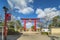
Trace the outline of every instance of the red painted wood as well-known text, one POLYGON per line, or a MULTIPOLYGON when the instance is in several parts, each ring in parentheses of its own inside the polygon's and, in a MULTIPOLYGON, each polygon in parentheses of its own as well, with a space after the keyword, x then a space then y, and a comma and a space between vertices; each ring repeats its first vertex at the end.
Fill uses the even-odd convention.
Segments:
POLYGON ((34 29, 36 32, 36 20, 34 20, 34 29))
POLYGON ((11 14, 8 14, 7 12, 6 17, 6 18, 8 21, 11 20, 11 14))
POLYGON ((26 22, 27 20, 31 20, 34 21, 34 29, 36 32, 36 22, 40 20, 40 18, 21 18, 21 20, 24 20, 24 30, 26 30, 26 22))
POLYGON ((24 20, 24 31, 26 31, 26 20, 24 20))

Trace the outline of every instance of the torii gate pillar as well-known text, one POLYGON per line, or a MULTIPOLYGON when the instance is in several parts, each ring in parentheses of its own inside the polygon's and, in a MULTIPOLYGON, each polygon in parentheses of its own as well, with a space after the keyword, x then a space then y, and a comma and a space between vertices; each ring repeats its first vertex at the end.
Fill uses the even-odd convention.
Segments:
POLYGON ((34 20, 34 31, 36 31, 36 20, 34 20))
POLYGON ((24 20, 24 31, 26 31, 26 20, 24 20))

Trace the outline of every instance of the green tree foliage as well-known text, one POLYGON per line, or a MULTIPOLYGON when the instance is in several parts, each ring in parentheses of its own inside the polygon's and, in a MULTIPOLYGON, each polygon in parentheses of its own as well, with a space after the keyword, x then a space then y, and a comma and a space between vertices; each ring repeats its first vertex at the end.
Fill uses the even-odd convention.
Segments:
POLYGON ((12 21, 8 23, 10 24, 8 25, 10 28, 14 28, 14 24, 16 24, 12 21))
POLYGON ((0 26, 4 26, 4 23, 2 22, 1 21, 0 26))
POLYGON ((53 18, 52 23, 48 26, 60 27, 60 16, 57 16, 53 18))
POLYGON ((9 24, 10 28, 14 28, 15 23, 17 27, 18 28, 22 27, 20 21, 18 20, 14 21, 16 22, 13 21, 9 22, 9 24))
POLYGON ((17 29, 21 29, 22 27, 20 20, 16 20, 17 25, 17 29))
POLYGON ((31 26, 32 29, 34 29, 34 26, 31 26))
POLYGON ((21 28, 22 26, 20 20, 15 21, 18 23, 21 28))

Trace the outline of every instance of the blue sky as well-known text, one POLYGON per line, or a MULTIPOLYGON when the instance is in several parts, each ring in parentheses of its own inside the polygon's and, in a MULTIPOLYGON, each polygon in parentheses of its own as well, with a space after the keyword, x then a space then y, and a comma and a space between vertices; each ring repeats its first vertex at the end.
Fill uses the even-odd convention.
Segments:
MULTIPOLYGON (((9 13, 11 13, 16 19, 25 18, 43 18, 47 16, 48 17, 49 17, 49 19, 49 20, 58 15, 60 15, 59 11, 60 13, 60 0, 0 0, 0 14, 4 19, 4 15, 3 6, 7 6, 5 7, 9 8, 9 13)), ((48 19, 48 18, 47 18, 47 19, 48 19)))
MULTIPOLYGON (((33 18, 37 17, 36 13, 35 13, 37 8, 45 9, 46 8, 51 8, 55 7, 59 10, 60 10, 59 5, 60 7, 60 0, 33 0, 33 3, 30 3, 31 6, 32 4, 34 11, 33 13, 25 14, 20 13, 16 12, 13 10, 12 14, 16 16, 18 15, 19 16, 23 18, 27 18, 25 17, 29 18, 27 17, 32 18, 33 18), (33 16, 32 17, 32 15, 33 15, 33 16)), ((0 0, 0 14, 3 14, 3 10, 2 7, 5 6, 9 8, 10 8, 10 6, 7 0, 0 0)), ((15 10, 16 10, 16 9, 15 8, 15 10)))
POLYGON ((60 0, 35 0, 34 4, 38 9, 38 7, 43 9, 46 8, 53 7, 57 7, 57 9, 60 4, 60 0))

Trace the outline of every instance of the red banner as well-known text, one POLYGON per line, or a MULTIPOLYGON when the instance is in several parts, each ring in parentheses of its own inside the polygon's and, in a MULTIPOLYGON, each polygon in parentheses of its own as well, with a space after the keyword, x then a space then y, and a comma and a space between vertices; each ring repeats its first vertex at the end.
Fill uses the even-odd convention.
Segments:
POLYGON ((6 14, 6 19, 7 21, 11 20, 11 14, 6 13, 8 14, 6 14))

